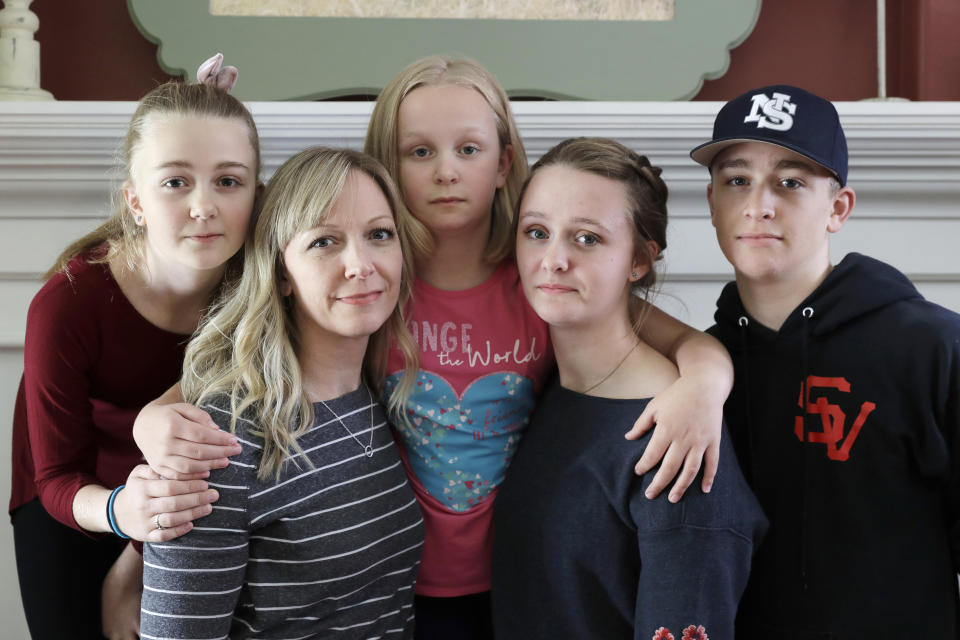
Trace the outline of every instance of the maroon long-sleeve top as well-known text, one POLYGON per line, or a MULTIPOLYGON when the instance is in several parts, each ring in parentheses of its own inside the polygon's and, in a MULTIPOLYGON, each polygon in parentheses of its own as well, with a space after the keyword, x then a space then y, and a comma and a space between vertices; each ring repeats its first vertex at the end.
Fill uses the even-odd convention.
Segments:
POLYGON ((112 488, 124 482, 131 469, 143 459, 132 437, 132 424, 140 409, 179 380, 187 336, 169 332, 152 325, 134 309, 119 287, 106 264, 89 264, 89 254, 74 259, 69 266, 71 277, 61 273, 51 278, 34 298, 29 308, 25 338, 24 373, 16 400, 13 430, 13 469, 10 511, 38 496, 48 512, 63 524, 79 529, 73 515, 72 503, 79 488, 92 483, 112 488))

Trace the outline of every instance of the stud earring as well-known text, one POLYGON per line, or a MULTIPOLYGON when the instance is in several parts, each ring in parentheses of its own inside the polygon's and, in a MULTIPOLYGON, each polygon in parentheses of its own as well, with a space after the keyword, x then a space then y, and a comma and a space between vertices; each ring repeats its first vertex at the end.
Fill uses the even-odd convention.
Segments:
POLYGON ((637 272, 633 272, 632 274, 632 278, 635 279, 639 279, 639 275, 637 272))

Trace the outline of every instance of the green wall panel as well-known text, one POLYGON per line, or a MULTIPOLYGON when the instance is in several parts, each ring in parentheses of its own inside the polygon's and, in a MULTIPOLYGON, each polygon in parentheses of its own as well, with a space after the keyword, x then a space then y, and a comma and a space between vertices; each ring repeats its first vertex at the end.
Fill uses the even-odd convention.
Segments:
POLYGON ((192 77, 199 63, 217 51, 224 52, 226 62, 242 70, 234 94, 245 100, 304 100, 366 93, 375 94, 402 67, 417 58, 437 52, 473 57, 493 72, 510 94, 564 99, 615 100, 685 100, 697 93, 704 79, 717 78, 727 70, 730 49, 741 43, 755 26, 762 0, 677 0, 673 21, 595 21, 414 19, 224 16, 212 16, 205 0, 127 0, 132 18, 147 38, 159 44, 158 59, 167 72, 192 77))

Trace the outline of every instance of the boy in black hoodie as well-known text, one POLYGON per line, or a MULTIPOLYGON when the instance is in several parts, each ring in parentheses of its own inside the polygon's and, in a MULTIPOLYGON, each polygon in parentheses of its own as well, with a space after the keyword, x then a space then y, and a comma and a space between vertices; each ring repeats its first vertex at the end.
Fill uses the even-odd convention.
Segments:
POLYGON ((829 260, 829 234, 840 230, 854 207, 855 193, 847 184, 847 145, 836 110, 830 102, 795 87, 779 85, 754 90, 727 103, 716 117, 713 140, 692 150, 691 157, 711 170, 707 196, 720 247, 735 269, 736 281, 724 287, 711 332, 727 346, 735 364, 735 385, 726 405, 726 416, 743 470, 771 521, 770 530, 756 557, 737 620, 738 639, 838 640, 876 638, 960 639, 957 572, 960 565, 960 316, 923 299, 907 278, 893 267, 859 254, 850 254, 834 267, 829 260))

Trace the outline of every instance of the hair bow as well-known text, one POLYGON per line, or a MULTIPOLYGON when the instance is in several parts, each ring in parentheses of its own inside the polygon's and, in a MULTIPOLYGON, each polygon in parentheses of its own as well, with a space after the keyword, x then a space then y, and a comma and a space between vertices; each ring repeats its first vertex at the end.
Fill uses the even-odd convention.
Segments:
POLYGON ((217 54, 203 62, 199 67, 197 73, 197 81, 203 84, 207 84, 218 88, 228 92, 232 90, 238 78, 238 68, 231 66, 226 66, 221 68, 223 57, 222 52, 217 54))

